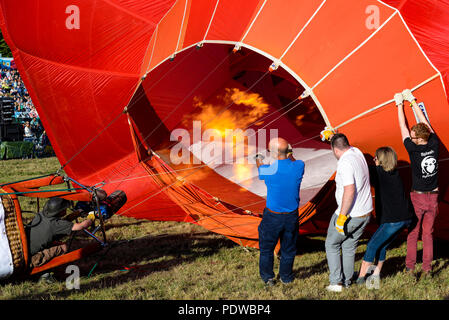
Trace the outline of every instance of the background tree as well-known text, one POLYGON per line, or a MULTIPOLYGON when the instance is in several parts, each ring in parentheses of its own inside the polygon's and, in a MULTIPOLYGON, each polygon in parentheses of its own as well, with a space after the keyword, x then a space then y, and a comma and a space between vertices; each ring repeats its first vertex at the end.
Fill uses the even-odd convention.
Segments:
POLYGON ((0 53, 2 56, 3 57, 12 57, 12 54, 10 49, 6 43, 0 31, 0 53))

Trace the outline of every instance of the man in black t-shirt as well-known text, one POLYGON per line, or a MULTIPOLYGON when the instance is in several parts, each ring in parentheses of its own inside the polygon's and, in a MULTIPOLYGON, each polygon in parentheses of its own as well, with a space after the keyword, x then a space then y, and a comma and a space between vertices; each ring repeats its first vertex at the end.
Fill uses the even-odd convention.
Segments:
POLYGON ((421 225, 422 227, 423 253, 423 263, 422 267, 424 275, 430 275, 431 271, 431 265, 433 258, 433 231, 435 218, 438 212, 438 173, 439 139, 435 134, 423 112, 416 102, 416 99, 408 88, 401 93, 395 95, 395 101, 398 108, 398 116, 399 124, 404 145, 409 154, 412 172, 412 181, 411 200, 418 220, 416 225, 409 233, 407 240, 407 247, 406 268, 408 272, 413 273, 415 268, 417 251, 417 242, 421 225), (413 126, 409 132, 405 118, 403 100, 410 102, 410 104, 418 118, 419 123, 413 126))

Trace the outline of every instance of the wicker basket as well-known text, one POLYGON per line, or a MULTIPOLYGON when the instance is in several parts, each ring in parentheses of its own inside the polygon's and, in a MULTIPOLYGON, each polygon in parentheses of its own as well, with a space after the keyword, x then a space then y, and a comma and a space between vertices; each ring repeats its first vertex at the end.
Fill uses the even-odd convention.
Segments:
MULTIPOLYGON (((21 236, 16 214, 14 203, 12 199, 9 195, 0 196, 4 208, 5 214, 5 227, 8 240, 12 256, 14 268, 14 274, 21 270, 25 267, 25 262, 24 253, 23 249, 21 236)), ((1 188, 0 192, 4 192, 1 188)))

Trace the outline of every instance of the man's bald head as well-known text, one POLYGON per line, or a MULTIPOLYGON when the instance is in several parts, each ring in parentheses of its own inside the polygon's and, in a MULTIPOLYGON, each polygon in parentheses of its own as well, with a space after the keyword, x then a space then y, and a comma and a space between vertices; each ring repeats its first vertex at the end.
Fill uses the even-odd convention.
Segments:
POLYGON ((288 151, 288 143, 285 139, 281 138, 272 138, 269 143, 269 147, 270 153, 274 153, 277 156, 286 156, 288 151))

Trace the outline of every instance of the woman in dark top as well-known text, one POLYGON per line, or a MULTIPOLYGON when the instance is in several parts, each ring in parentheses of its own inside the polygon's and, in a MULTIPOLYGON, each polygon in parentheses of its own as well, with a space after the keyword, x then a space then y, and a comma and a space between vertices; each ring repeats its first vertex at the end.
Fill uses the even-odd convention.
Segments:
POLYGON ((376 166, 370 170, 371 181, 375 189, 375 197, 376 219, 380 225, 368 243, 361 267, 357 283, 361 284, 365 283, 365 277, 369 268, 377 257, 378 263, 372 276, 372 280, 380 280, 380 272, 386 257, 386 249, 401 231, 405 228, 409 226, 412 220, 412 212, 404 190, 403 184, 397 169, 397 156, 394 150, 389 147, 382 147, 376 150, 374 161, 376 166))

